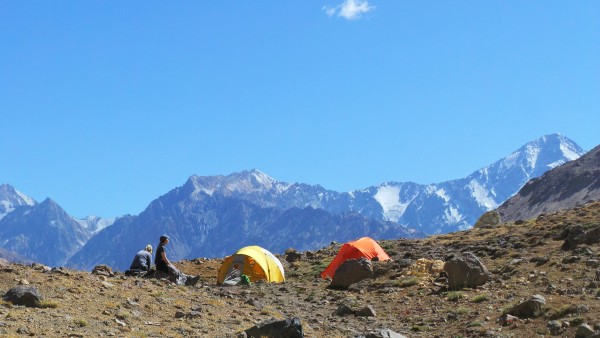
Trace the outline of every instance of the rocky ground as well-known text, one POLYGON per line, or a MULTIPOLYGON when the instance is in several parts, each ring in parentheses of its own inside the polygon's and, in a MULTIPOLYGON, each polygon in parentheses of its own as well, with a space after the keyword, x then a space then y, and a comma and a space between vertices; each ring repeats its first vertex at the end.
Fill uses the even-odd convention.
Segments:
POLYGON ((83 337, 106 336, 143 337, 237 337, 242 331, 269 319, 299 318, 306 337, 354 337, 382 329, 388 329, 408 337, 523 337, 552 336, 575 337, 580 325, 585 323, 592 331, 600 329, 600 203, 593 203, 571 211, 542 215, 532 220, 485 226, 467 231, 431 237, 423 240, 389 240, 379 242, 392 258, 392 262, 373 262, 374 277, 352 285, 346 290, 328 289, 330 281, 321 279, 319 274, 333 258, 340 246, 335 244, 315 252, 300 253, 299 260, 290 263, 293 254, 281 256, 286 272, 287 282, 280 284, 257 283, 247 286, 221 287, 216 285, 217 272, 222 260, 201 258, 176 263, 184 272, 202 275, 196 286, 177 286, 165 280, 128 277, 118 272, 114 277, 61 268, 53 269, 38 265, 30 266, 7 264, 0 267, 0 292, 4 294, 16 285, 35 286, 44 299, 37 307, 17 305, 5 300, 0 305, 0 336, 60 336, 83 337), (491 279, 482 286, 449 290, 443 275, 431 267, 434 260, 446 261, 467 251, 475 254, 491 273, 491 279), (535 295, 541 295, 546 301, 539 311, 516 318, 500 319, 517 305, 535 295), (362 309, 360 314, 340 314, 344 308, 349 312, 362 309))

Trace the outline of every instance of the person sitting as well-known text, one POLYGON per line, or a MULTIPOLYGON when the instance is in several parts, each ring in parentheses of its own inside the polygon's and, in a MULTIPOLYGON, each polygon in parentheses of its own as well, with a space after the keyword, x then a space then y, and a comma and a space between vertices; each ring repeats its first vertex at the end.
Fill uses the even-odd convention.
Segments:
POLYGON ((160 236, 160 241, 156 251, 155 260, 156 267, 157 271, 161 271, 167 274, 173 278, 176 284, 181 285, 195 285, 199 280, 200 276, 193 277, 182 272, 175 267, 168 259, 166 253, 166 246, 169 242, 169 236, 165 235, 160 236))
POLYGON ((151 255, 153 250, 152 245, 148 244, 145 249, 138 252, 135 256, 130 266, 129 273, 133 275, 142 276, 146 274, 150 271, 151 267, 151 261, 152 257, 151 255))

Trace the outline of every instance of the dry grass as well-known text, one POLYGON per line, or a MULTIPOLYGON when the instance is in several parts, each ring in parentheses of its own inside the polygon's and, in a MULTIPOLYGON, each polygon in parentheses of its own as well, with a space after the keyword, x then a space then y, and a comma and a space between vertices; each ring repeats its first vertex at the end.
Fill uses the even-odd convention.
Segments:
POLYGON ((47 300, 43 308, 31 309, 0 301, 0 315, 4 324, 0 335, 17 337, 19 328, 25 326, 36 336, 50 335, 65 336, 71 333, 87 337, 113 335, 126 337, 233 336, 257 323, 272 318, 299 317, 308 337, 347 337, 356 333, 364 333, 384 327, 410 337, 428 337, 434 335, 444 338, 484 336, 487 331, 498 331, 498 317, 514 305, 540 292, 547 298, 546 317, 506 328, 506 334, 518 337, 531 337, 549 334, 545 324, 552 318, 572 323, 562 335, 573 337, 578 323, 595 324, 600 316, 600 287, 589 288, 595 274, 585 264, 585 259, 599 259, 600 244, 587 245, 581 252, 561 251, 562 240, 553 240, 570 224, 600 224, 600 203, 573 212, 552 214, 517 225, 513 224, 437 236, 421 240, 387 240, 382 244, 394 260, 361 288, 347 291, 327 289, 329 282, 317 277, 338 251, 339 245, 314 252, 315 257, 291 264, 284 261, 288 279, 284 284, 255 283, 248 287, 221 287, 214 284, 221 259, 208 260, 198 264, 192 261, 177 263, 179 268, 191 275, 201 275, 201 284, 196 287, 177 287, 160 280, 116 277, 107 279, 114 287, 104 288, 97 276, 81 271, 70 271, 70 276, 47 273, 24 266, 12 265, 9 272, 0 271, 0 290, 8 290, 20 280, 25 279, 38 285, 47 300), (464 251, 474 252, 493 274, 493 280, 478 288, 446 292, 435 275, 403 277, 408 270, 396 263, 402 259, 441 259, 464 251), (371 304, 377 312, 377 317, 368 319, 354 316, 339 317, 332 315, 341 303, 350 301, 354 310, 371 304), (174 318, 176 310, 187 314, 197 306, 202 314, 197 317, 174 318), (502 270, 514 257, 523 259, 510 270, 502 270), (563 264, 563 259, 576 255, 582 258, 576 262, 563 264), (572 308, 573 301, 578 306, 586 306, 588 311, 579 313, 572 308), (539 257, 548 259, 542 266, 535 265, 539 257), (127 323, 123 327, 115 319, 127 323))

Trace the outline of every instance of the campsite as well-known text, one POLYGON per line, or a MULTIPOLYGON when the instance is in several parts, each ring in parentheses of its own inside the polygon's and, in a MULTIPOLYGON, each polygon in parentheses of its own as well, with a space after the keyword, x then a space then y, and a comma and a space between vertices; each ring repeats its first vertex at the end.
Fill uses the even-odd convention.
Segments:
POLYGON ((12 264, 1 265, 0 289, 5 291, 18 285, 35 286, 44 298, 38 307, 14 305, 5 300, 0 308, 0 333, 5 336, 61 336, 78 337, 101 336, 150 337, 239 337, 248 329, 270 320, 298 319, 306 337, 358 337, 387 329, 407 337, 531 337, 555 333, 573 338, 579 326, 585 324, 592 328, 596 325, 600 311, 600 281, 596 280, 599 244, 583 245, 572 250, 563 250, 562 232, 572 223, 589 224, 600 220, 600 203, 593 203, 581 208, 552 214, 517 225, 509 223, 490 228, 480 228, 418 240, 386 240, 377 242, 392 259, 385 261, 371 261, 374 275, 343 289, 330 287, 331 279, 319 276, 340 252, 344 244, 339 242, 311 252, 298 252, 291 249, 277 256, 285 271, 285 282, 274 283, 258 280, 247 285, 219 286, 216 280, 225 260, 199 258, 177 262, 177 267, 190 274, 200 274, 201 280, 195 287, 178 286, 164 279, 128 277, 120 273, 111 274, 12 264), (436 261, 449 261, 451 256, 472 251, 486 267, 492 277, 482 285, 451 290, 447 281, 441 278, 436 261), (546 303, 535 313, 515 318, 505 316, 514 308, 535 295, 543 295, 546 303))

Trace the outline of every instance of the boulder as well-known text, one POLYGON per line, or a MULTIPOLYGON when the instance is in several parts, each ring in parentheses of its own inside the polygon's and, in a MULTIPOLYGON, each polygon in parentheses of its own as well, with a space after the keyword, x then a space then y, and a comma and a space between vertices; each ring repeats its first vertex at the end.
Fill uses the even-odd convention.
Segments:
POLYGON ((540 295, 534 295, 529 299, 516 305, 508 311, 513 315, 518 317, 525 318, 539 317, 542 313, 542 307, 547 303, 544 297, 540 295))
POLYGON ((114 277, 115 275, 110 267, 106 265, 102 264, 102 265, 95 266, 93 270, 92 269, 92 274, 93 274, 110 277, 114 277))
POLYGON ((568 228, 563 232, 564 242, 561 249, 566 250, 572 250, 576 248, 579 244, 589 244, 587 245, 595 244, 600 242, 600 225, 595 226, 591 228, 585 228, 580 225, 575 225, 568 228))
POLYGON ((501 221, 501 216, 498 212, 494 211, 489 211, 485 213, 476 221, 476 222, 473 227, 474 228, 492 228, 498 225, 501 221))
POLYGON ((560 322, 556 320, 552 320, 547 323, 547 327, 551 335, 560 335, 564 330, 561 323, 560 322))
POLYGON ((359 259, 350 259, 341 264, 336 271, 334 276, 330 285, 331 288, 347 289, 352 284, 368 278, 371 278, 375 275, 371 261, 364 258, 359 259))
POLYGON ((350 315, 354 315, 355 313, 355 312, 348 304, 342 303, 344 304, 339 305, 335 312, 335 314, 339 316, 350 315))
POLYGON ((593 328, 587 324, 586 325, 585 323, 578 326, 575 336, 575 338, 588 338, 594 336, 595 336, 595 332, 593 328))
POLYGON ((28 307, 40 307, 43 300, 43 296, 39 292, 35 286, 31 285, 19 285, 12 288, 4 295, 3 299, 6 301, 16 305, 22 305, 28 307))
POLYGON ((443 269, 448 276, 449 289, 460 289, 464 287, 476 287, 485 284, 490 279, 491 275, 487 269, 473 253, 468 252, 460 256, 456 256, 446 262, 443 269))
POLYGON ((376 312, 372 306, 370 305, 369 305, 355 312, 355 315, 361 317, 374 317, 376 316, 376 312))
POLYGON ((291 263, 296 262, 301 260, 302 256, 303 255, 296 250, 292 248, 290 248, 285 251, 285 259, 286 261, 291 263))
POLYGON ((295 317, 293 318, 289 318, 282 320, 273 319, 265 322, 260 323, 253 327, 244 331, 247 337, 266 337, 297 338, 304 337, 302 325, 299 319, 295 317))

